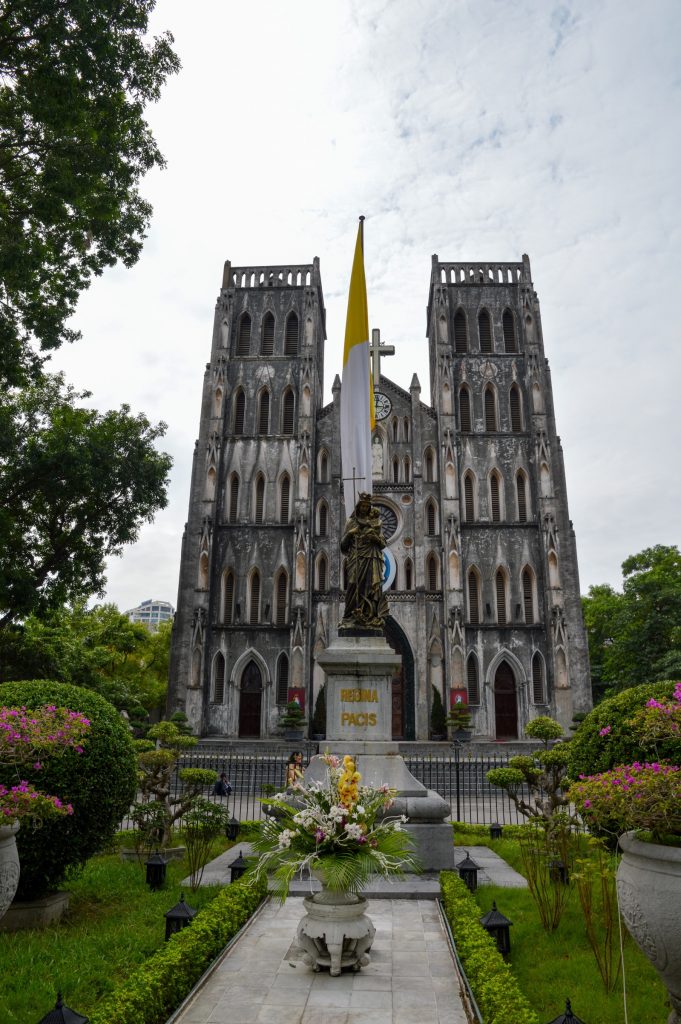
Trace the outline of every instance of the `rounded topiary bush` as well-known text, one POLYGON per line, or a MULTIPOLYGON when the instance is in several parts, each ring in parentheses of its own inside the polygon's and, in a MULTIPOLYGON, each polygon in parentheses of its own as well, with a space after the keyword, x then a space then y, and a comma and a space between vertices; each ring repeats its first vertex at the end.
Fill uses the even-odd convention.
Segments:
MULTIPOLYGON (((83 713, 92 723, 81 754, 69 749, 44 760, 42 770, 37 771, 31 766, 21 767, 21 775, 41 790, 72 804, 74 809, 73 816, 48 820, 40 828, 22 827, 17 835, 21 872, 17 900, 29 900, 39 898, 60 885, 69 868, 81 865, 111 839, 135 798, 137 782, 136 759, 128 728, 112 705, 97 693, 81 687, 48 681, 7 682, 0 686, 0 703, 7 706, 34 708, 50 703, 83 713)), ((16 781, 7 767, 0 767, 0 781, 16 781)))
POLYGON ((644 706, 650 697, 672 699, 675 682, 659 682, 633 687, 604 700, 587 715, 568 745, 568 771, 571 779, 577 779, 580 774, 591 775, 609 770, 617 765, 628 764, 638 760, 643 762, 658 759, 679 762, 681 755, 681 741, 677 740, 659 744, 656 753, 649 748, 642 748, 638 732, 626 722, 644 706), (600 733, 609 727, 609 731, 602 737, 600 733))

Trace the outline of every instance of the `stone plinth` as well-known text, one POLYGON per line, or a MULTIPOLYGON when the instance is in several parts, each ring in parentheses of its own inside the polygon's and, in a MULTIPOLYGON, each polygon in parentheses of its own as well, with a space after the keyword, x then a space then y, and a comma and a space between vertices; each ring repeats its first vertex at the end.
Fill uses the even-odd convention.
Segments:
MULTIPOLYGON (((409 822, 407 829, 415 839, 415 850, 424 871, 454 869, 453 828, 443 820, 450 816, 450 804, 436 792, 428 789, 411 774, 398 750, 398 744, 392 741, 392 678, 402 661, 382 637, 340 637, 317 659, 327 676, 327 751, 340 756, 349 754, 354 757, 363 784, 375 787, 386 784, 398 794, 389 816, 407 815, 409 822)), ((313 758, 305 774, 306 781, 323 781, 327 770, 320 758, 313 758)))

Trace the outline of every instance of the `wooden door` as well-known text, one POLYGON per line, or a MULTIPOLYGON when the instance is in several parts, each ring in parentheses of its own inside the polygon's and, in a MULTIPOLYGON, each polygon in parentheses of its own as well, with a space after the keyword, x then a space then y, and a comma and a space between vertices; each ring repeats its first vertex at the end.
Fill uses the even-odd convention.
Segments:
POLYGON ((239 711, 239 738, 260 738, 260 729, 262 694, 262 678, 260 670, 254 661, 250 661, 242 674, 239 711))
POLYGON ((515 679, 514 674, 510 666, 506 661, 502 661, 496 672, 494 685, 495 701, 495 714, 496 738, 501 739, 514 739, 518 738, 517 713, 517 703, 515 679))

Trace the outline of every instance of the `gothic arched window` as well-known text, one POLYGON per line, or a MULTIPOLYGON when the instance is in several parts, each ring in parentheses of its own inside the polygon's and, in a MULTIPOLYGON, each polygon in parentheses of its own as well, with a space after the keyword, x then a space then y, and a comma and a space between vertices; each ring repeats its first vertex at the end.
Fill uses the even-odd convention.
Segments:
POLYGON ((475 518, 474 478, 472 472, 468 471, 464 477, 464 513, 466 522, 473 522, 475 518))
POLYGON ((290 490, 290 477, 286 472, 281 478, 280 482, 279 519, 280 523, 284 524, 288 524, 289 520, 290 490))
POLYGON ((222 581, 221 606, 221 619, 224 625, 231 625, 233 621, 234 595, 234 573, 230 570, 223 572, 222 581))
POLYGON ((252 572, 250 579, 249 612, 249 624, 258 624, 260 620, 260 575, 257 569, 252 572))
POLYGON ((222 653, 218 652, 215 657, 213 664, 213 694, 212 703, 221 704, 224 702, 225 672, 225 659, 222 653))
POLYGON ((511 432, 518 433, 523 430, 520 392, 516 384, 513 384, 510 390, 509 398, 511 425, 511 432))
POLYGON ((428 536, 436 536, 436 508, 435 503, 431 500, 429 500, 426 505, 426 532, 428 536))
POLYGON ((263 523, 264 511, 265 477, 261 473, 257 475, 255 490, 255 501, 254 520, 255 524, 259 525, 263 523))
POLYGON ((242 435, 244 432, 245 410, 245 393, 240 387, 235 394, 234 403, 234 435, 242 435))
POLYGON ((467 678, 468 700, 469 705, 479 705, 480 701, 480 691, 479 682, 478 663, 475 654, 471 653, 467 660, 467 678))
POLYGON ((267 435, 269 432, 270 394, 269 389, 265 388, 260 393, 259 397, 258 416, 258 433, 261 435, 267 435))
POLYGON ((289 662, 288 656, 282 652, 277 662, 276 700, 278 705, 285 705, 288 701, 289 662))
POLYGON ((317 564, 317 589, 321 592, 326 592, 328 588, 328 562, 325 554, 321 554, 318 559, 317 564))
POLYGON ((393 460, 393 483, 396 484, 399 482, 399 460, 396 456, 393 460))
POLYGON ((428 591, 433 592, 438 590, 438 573, 437 558, 432 552, 428 557, 426 563, 426 582, 428 591))
POLYGON ((392 421, 392 438, 393 442, 398 442, 398 421, 396 417, 392 421))
POLYGON ((299 321, 296 313, 292 312, 287 316, 285 331, 285 338, 284 355, 297 355, 299 343, 299 321))
POLYGON ((322 450, 319 456, 319 483, 328 483, 329 463, 327 450, 322 450))
POLYGON ((262 323, 261 354, 266 355, 272 355, 274 351, 274 343, 275 321, 272 312, 267 312, 264 317, 262 323))
POLYGON ((328 528, 328 507, 325 501, 322 501, 319 506, 318 515, 318 535, 324 538, 327 534, 328 528))
POLYGON ((527 566, 522 573, 522 585, 523 599, 524 619, 525 623, 529 624, 535 622, 534 599, 534 575, 527 566))
POLYGON ((235 473, 233 473, 230 478, 229 497, 229 523, 236 523, 238 519, 239 489, 239 476, 235 473))
POLYGON ((543 658, 539 652, 535 652, 532 659, 532 679, 533 701, 536 704, 545 703, 544 666, 543 658))
POLYGON ((493 432, 497 430, 496 402, 494 389, 491 385, 487 385, 484 392, 485 431, 489 432, 493 432))
POLYGON ((405 442, 409 442, 410 436, 410 424, 409 419, 405 417, 403 424, 403 439, 405 442))
POLYGON ((469 621, 471 625, 477 625, 481 622, 480 607, 480 584, 479 577, 475 569, 471 568, 468 573, 467 584, 468 582, 468 601, 469 621))
POLYGON ((517 351, 515 325, 514 317, 511 311, 506 309, 503 314, 502 320, 504 341, 504 348, 506 353, 512 353, 517 351))
POLYGON ((406 456, 404 460, 404 483, 411 483, 411 462, 409 456, 406 456))
POLYGON ((491 323, 489 314, 486 310, 482 310, 478 316, 478 326, 480 349, 481 353, 492 353, 493 349, 491 323))
POLYGON ((498 473, 494 470, 490 476, 489 480, 490 486, 490 517, 492 522, 497 523, 501 522, 501 513, 500 478, 498 473))
POLYGON ((284 392, 282 407, 282 434, 287 435, 292 435, 294 431, 294 398, 293 391, 289 388, 284 392))
POLYGON ((468 352, 468 341, 466 317, 462 309, 458 308, 454 318, 454 328, 455 352, 460 354, 468 352))
POLYGON ((518 522, 527 522, 527 479, 525 474, 522 470, 518 470, 516 477, 518 522))
POLYGON ((413 589, 413 576, 412 563, 410 559, 406 559, 404 568, 405 576, 405 590, 410 591, 413 589))
POLYGON ((248 356, 250 352, 251 324, 251 316, 246 312, 242 314, 239 321, 238 328, 236 348, 236 356, 248 356))
POLYGON ((282 626, 286 625, 287 619, 288 577, 288 575, 284 569, 281 569, 277 576, 275 584, 275 626, 282 626))
POLYGON ((424 461, 425 475, 425 482, 430 483, 434 482, 435 478, 435 462, 433 449, 430 447, 426 449, 424 461))
POLYGON ((508 611, 506 585, 506 578, 503 570, 498 569, 495 575, 495 583, 497 614, 497 623, 500 625, 506 625, 508 621, 508 611))
POLYGON ((465 385, 460 388, 459 395, 460 428, 462 432, 471 432, 472 426, 470 395, 468 388, 465 385))

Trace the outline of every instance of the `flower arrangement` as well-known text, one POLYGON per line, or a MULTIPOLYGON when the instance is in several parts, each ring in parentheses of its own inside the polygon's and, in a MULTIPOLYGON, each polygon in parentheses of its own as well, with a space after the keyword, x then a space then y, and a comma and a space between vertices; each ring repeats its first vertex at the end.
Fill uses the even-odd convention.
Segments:
MULTIPOLYGON (((40 759, 70 748, 79 753, 83 752, 82 743, 90 727, 89 719, 79 713, 50 704, 37 709, 0 707, 0 765, 8 766, 17 773, 22 765, 31 765, 35 771, 42 767, 40 759)), ((72 804, 63 804, 58 797, 45 794, 23 779, 11 787, 0 783, 0 822, 10 823, 15 820, 28 819, 41 821, 49 817, 73 814, 72 804)))
POLYGON ((386 785, 376 788, 361 785, 361 776, 352 757, 347 755, 342 759, 326 753, 321 759, 328 769, 326 782, 297 782, 292 787, 293 803, 287 802, 283 793, 267 800, 275 816, 264 821, 252 847, 260 856, 255 873, 258 878, 273 871, 276 893, 282 901, 286 898, 293 876, 308 870, 321 872, 326 888, 333 892, 358 893, 372 875, 401 875, 406 867, 418 871, 418 865, 412 853, 412 839, 403 827, 406 817, 385 818, 397 793, 386 785))
POLYGON ((593 776, 583 776, 570 787, 569 796, 587 823, 605 832, 616 834, 631 830, 647 833, 652 841, 663 844, 681 841, 681 767, 657 762, 649 763, 634 762, 593 776))

